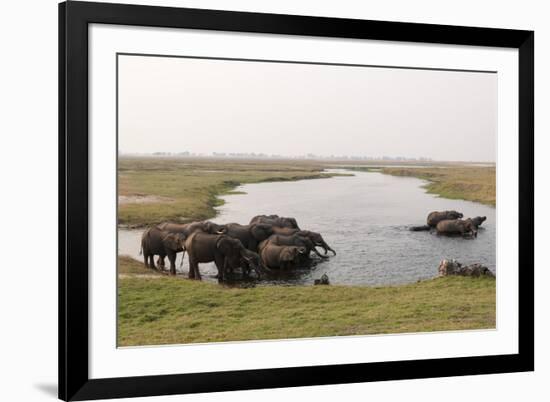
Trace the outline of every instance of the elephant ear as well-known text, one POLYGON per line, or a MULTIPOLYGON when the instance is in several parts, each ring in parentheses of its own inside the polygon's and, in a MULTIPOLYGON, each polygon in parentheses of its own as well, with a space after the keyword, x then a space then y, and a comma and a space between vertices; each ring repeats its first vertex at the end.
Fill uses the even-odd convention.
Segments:
POLYGON ((287 261, 291 261, 292 259, 291 253, 289 248, 288 247, 284 247, 286 248, 283 248, 279 256, 279 257, 282 262, 287 261))
POLYGON ((202 226, 202 230, 206 233, 214 233, 214 228, 212 223, 208 221, 204 221, 202 226))
POLYGON ((258 223, 256 223, 251 225, 249 231, 253 238, 259 241, 265 240, 269 235, 270 234, 266 231, 269 227, 270 226, 264 224, 258 223))
POLYGON ((182 233, 178 233, 177 235, 176 233, 176 239, 179 245, 179 247, 184 248, 185 246, 185 242, 187 238, 187 236, 186 235, 182 233))
POLYGON ((174 234, 169 234, 163 238, 163 242, 165 246, 172 250, 176 250, 180 248, 180 244, 176 235, 174 234))
POLYGON ((281 253, 281 260, 284 261, 289 261, 289 262, 294 260, 298 252, 296 247, 285 247, 281 253))
POLYGON ((231 255, 233 251, 233 250, 238 249, 239 244, 236 240, 224 235, 221 235, 219 240, 218 240, 216 245, 217 249, 225 255, 231 255))

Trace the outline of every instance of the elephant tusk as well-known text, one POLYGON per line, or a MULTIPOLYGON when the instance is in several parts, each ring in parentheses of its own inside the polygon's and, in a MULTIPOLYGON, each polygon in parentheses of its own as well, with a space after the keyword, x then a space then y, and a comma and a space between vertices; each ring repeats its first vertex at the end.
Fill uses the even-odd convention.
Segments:
POLYGON ((320 253, 314 248, 313 251, 314 249, 315 254, 324 259, 330 258, 329 257, 320 253))
POLYGON ((180 264, 180 268, 184 267, 183 266, 184 259, 185 253, 186 250, 184 249, 182 254, 182 258, 180 264))

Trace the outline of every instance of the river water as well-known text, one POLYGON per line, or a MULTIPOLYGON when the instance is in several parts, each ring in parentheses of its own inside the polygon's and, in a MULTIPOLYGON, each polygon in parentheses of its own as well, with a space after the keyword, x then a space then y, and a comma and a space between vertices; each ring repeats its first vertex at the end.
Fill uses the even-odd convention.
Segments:
MULTIPOLYGON (((468 201, 445 199, 426 193, 422 186, 425 182, 416 178, 391 176, 375 172, 353 172, 354 176, 344 176, 322 179, 252 184, 247 184, 234 189, 247 193, 223 196, 225 204, 218 209, 219 213, 214 221, 218 223, 236 222, 246 224, 254 216, 260 214, 275 214, 295 217, 302 229, 320 232, 329 245, 336 250, 337 255, 319 263, 312 269, 299 270, 281 277, 264 279, 256 284, 312 284, 315 279, 326 273, 332 284, 361 285, 381 285, 409 283, 436 276, 439 263, 444 258, 454 258, 465 264, 481 263, 496 271, 496 216, 494 208, 468 201), (407 229, 412 225, 423 225, 430 210, 460 210, 465 217, 488 216, 475 239, 439 236, 428 232, 412 232, 407 229)), ((142 230, 127 230, 119 229, 119 254, 132 256, 142 261, 139 255, 139 243, 142 230)), ((201 264, 200 268, 206 280, 213 280, 217 270, 213 264, 201 264)), ((178 271, 188 273, 186 257, 183 267, 179 268, 181 253, 178 257, 178 271)))

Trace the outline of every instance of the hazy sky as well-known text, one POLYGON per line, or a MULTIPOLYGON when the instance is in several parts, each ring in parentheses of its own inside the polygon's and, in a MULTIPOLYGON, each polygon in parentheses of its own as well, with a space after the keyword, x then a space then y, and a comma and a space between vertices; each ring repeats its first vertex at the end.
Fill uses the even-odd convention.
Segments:
POLYGON ((309 153, 322 155, 430 157, 437 160, 496 161, 497 99, 497 73, 481 73, 276 63, 133 56, 119 56, 119 150, 123 152, 179 152, 186 151, 209 154, 213 152, 250 152, 294 156, 309 153))

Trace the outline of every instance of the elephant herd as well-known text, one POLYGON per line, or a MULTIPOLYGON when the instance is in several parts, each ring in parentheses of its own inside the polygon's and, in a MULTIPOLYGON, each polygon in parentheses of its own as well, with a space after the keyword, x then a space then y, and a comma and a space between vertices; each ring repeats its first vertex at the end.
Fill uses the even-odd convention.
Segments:
POLYGON ((462 219, 464 214, 453 210, 448 211, 435 211, 430 213, 427 218, 427 224, 420 226, 414 226, 409 229, 412 231, 430 231, 435 230, 437 234, 446 235, 454 235, 469 236, 473 238, 477 237, 478 229, 487 218, 484 216, 479 216, 472 218, 462 219))
POLYGON ((218 280, 223 281, 228 273, 232 273, 236 269, 241 269, 245 277, 253 270, 259 275, 310 265, 312 252, 323 259, 328 258, 328 251, 337 254, 325 241, 320 233, 300 229, 295 218, 283 217, 276 215, 260 215, 253 217, 248 225, 233 223, 220 225, 209 221, 202 221, 183 224, 166 222, 146 229, 141 237, 141 252, 147 267, 164 271, 166 256, 170 264, 170 274, 176 275, 176 255, 180 252, 189 254, 189 279, 201 279, 199 268, 200 263, 214 262, 218 271, 218 280), (324 249, 324 255, 318 251, 317 247, 324 249), (155 254, 158 258, 156 267, 154 260, 155 254))

